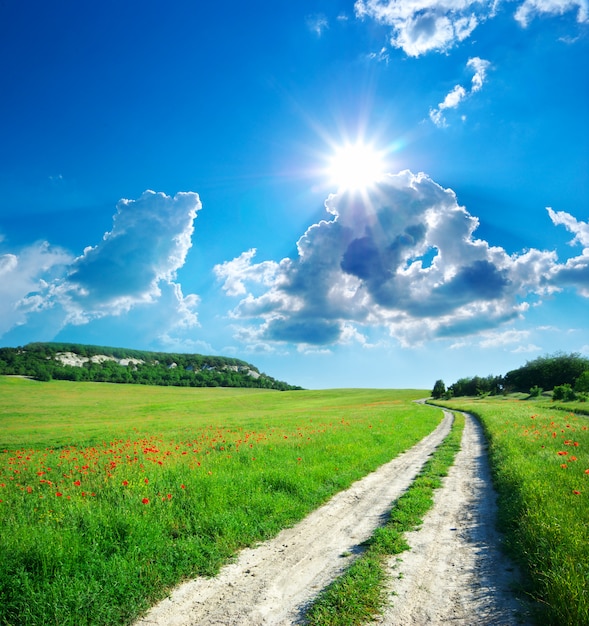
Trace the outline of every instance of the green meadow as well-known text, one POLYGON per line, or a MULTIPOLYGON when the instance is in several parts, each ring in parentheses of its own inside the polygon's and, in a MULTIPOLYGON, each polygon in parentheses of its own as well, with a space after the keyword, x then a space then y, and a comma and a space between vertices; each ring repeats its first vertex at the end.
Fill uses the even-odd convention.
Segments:
POLYGON ((536 401, 497 397, 476 399, 459 398, 442 404, 450 408, 468 411, 480 418, 487 436, 495 486, 498 491, 499 527, 504 534, 507 551, 518 562, 525 577, 523 590, 538 603, 539 611, 538 623, 543 625, 576 626, 589 624, 589 417, 566 411, 566 405, 545 400, 536 401))
POLYGON ((52 381, 44 383, 18 378, 0 377, 0 624, 48 624, 73 625, 128 624, 182 580, 199 575, 214 575, 239 549, 275 535, 282 528, 295 523, 335 493, 407 449, 433 430, 442 418, 441 410, 411 402, 428 394, 418 390, 340 390, 279 392, 255 389, 207 388, 198 389, 52 381))

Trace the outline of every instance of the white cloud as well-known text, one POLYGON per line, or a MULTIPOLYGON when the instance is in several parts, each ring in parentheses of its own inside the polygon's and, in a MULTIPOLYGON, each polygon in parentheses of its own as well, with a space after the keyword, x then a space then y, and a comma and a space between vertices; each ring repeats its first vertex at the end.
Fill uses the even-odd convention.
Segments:
POLYGON ((462 85, 456 85, 446 96, 442 102, 438 104, 438 107, 430 110, 429 114, 430 118, 435 125, 439 127, 447 127, 447 121, 442 111, 450 109, 455 109, 468 97, 473 93, 480 91, 486 79, 487 70, 490 66, 490 62, 477 57, 468 60, 467 67, 475 72, 471 81, 471 90, 469 93, 462 85))
POLYGON ((371 60, 375 60, 378 62, 383 62, 388 65, 390 59, 387 47, 382 47, 378 53, 374 52, 368 54, 368 58, 371 60))
POLYGON ((491 2, 468 0, 414 0, 410 3, 403 0, 357 0, 355 4, 356 16, 360 18, 372 18, 379 22, 392 27, 390 42, 393 47, 400 48, 409 56, 417 57, 430 51, 445 51, 457 43, 469 37, 478 24, 490 14, 493 6, 491 2))
POLYGON ((177 194, 173 197, 147 190, 136 200, 120 199, 113 221, 113 227, 96 246, 86 248, 82 256, 76 259, 70 267, 66 279, 57 286, 55 292, 69 312, 71 319, 80 322, 106 315, 116 315, 129 310, 135 305, 151 303, 158 299, 161 294, 161 283, 172 283, 176 272, 184 264, 186 256, 192 244, 193 222, 201 205, 198 195, 191 192, 177 194))
POLYGON ((314 14, 316 15, 311 15, 306 18, 306 22, 308 29, 319 37, 322 35, 325 30, 329 28, 329 23, 327 17, 323 14, 314 14))
POLYGON ((487 70, 490 68, 490 62, 479 57, 474 57, 469 59, 466 66, 474 70, 474 74, 472 80, 471 92, 476 92, 481 89, 486 79, 487 70))
POLYGON ((19 252, 0 255, 0 336, 19 324, 27 323, 33 326, 52 328, 54 333, 67 324, 80 325, 106 317, 127 314, 133 309, 133 323, 139 328, 148 328, 152 336, 183 332, 198 325, 196 310, 200 300, 193 294, 184 295, 181 286, 175 282, 176 271, 183 266, 192 243, 193 223, 201 204, 197 194, 189 192, 171 196, 146 190, 137 200, 122 200, 118 203, 112 230, 106 233, 100 243, 86 248, 81 256, 74 258, 68 253, 51 247, 47 243, 37 244, 19 252))
POLYGON ((531 332, 527 330, 519 330, 511 329, 501 332, 494 331, 492 332, 484 333, 479 343, 480 347, 485 348, 495 348, 521 342, 527 340, 531 332))
POLYGON ((62 274, 68 264, 72 262, 73 257, 65 251, 59 248, 52 247, 46 242, 41 242, 29 246, 15 253, 0 254, 0 337, 13 327, 25 323, 28 311, 43 307, 43 300, 33 294, 46 289, 48 282, 52 280, 56 274, 62 274))
POLYGON ((515 354, 524 353, 530 353, 539 352, 543 349, 542 348, 534 344, 529 344, 525 345, 521 345, 511 351, 515 354))
POLYGON ((581 255, 568 259, 565 264, 554 268, 553 273, 553 282, 560 287, 571 287, 576 288, 579 294, 589 298, 589 222, 581 222, 577 220, 572 216, 564 211, 556 212, 548 206, 547 210, 552 222, 556 225, 564 225, 567 230, 575 235, 573 239, 568 243, 572 246, 579 244, 583 246, 583 250, 581 255))
POLYGON ((555 225, 563 225, 567 230, 575 235, 574 239, 570 243, 570 245, 580 244, 585 248, 589 248, 589 222, 579 222, 571 215, 563 211, 556 212, 551 207, 546 207, 550 218, 555 225))
POLYGON ((271 261, 259 264, 252 269, 251 261, 256 253, 256 248, 247 251, 231 261, 215 266, 214 272, 218 279, 224 280, 224 289, 228 295, 234 296, 246 294, 245 281, 258 282, 267 285, 272 283, 278 270, 278 264, 271 261))
MULTIPOLYGON (((470 37, 479 24, 495 16, 498 2, 493 0, 355 0, 355 16, 361 19, 372 19, 391 28, 390 43, 392 47, 402 49, 408 56, 417 57, 429 52, 444 52, 470 37)), ((577 10, 577 22, 583 23, 588 21, 588 11, 587 0, 526 0, 516 9, 515 18, 524 28, 534 17, 558 15, 577 10)))
POLYGON ((384 177, 379 185, 363 194, 343 193, 329 196, 324 206, 334 219, 311 225, 297 243, 298 257, 274 263, 254 263, 252 250, 214 269, 226 291, 242 298, 231 314, 238 320, 254 322, 258 329, 247 329, 260 341, 322 345, 355 340, 362 342, 362 328, 383 327, 404 346, 435 337, 457 337, 484 332, 523 316, 529 307, 528 298, 556 292, 560 286, 553 278, 568 265, 558 265, 555 252, 533 250, 514 256, 473 236, 479 220, 458 204, 454 191, 439 186, 426 175, 404 171, 384 177))
POLYGON ((588 5, 586 0, 525 0, 517 10, 515 14, 515 18, 523 27, 527 27, 530 21, 537 17, 545 15, 563 15, 568 12, 577 11, 576 20, 580 23, 586 23, 589 19, 588 12, 588 5))

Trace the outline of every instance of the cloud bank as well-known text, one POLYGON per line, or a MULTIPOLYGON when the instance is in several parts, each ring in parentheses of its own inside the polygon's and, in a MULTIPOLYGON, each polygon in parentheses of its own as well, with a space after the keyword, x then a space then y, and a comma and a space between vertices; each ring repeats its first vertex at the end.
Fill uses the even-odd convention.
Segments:
MULTIPOLYGON (((254 263, 255 250, 249 250, 233 260, 216 266, 214 271, 228 294, 242 298, 232 312, 234 319, 255 324, 248 332, 250 341, 273 341, 314 345, 331 344, 363 336, 362 329, 384 328, 404 346, 439 337, 462 336, 494 328, 523 315, 531 300, 555 292, 565 285, 577 287, 581 295, 587 295, 587 275, 589 259, 585 253, 560 265, 554 252, 531 250, 515 256, 474 236, 479 221, 458 203, 454 191, 443 188, 423 173, 415 174, 407 170, 395 175, 388 174, 373 188, 361 194, 348 192, 329 196, 324 206, 332 218, 312 225, 297 242, 297 258, 254 263)), ((570 228, 584 241, 586 225, 564 216, 555 218, 570 228)))
MULTIPOLYGON (((392 47, 402 49, 408 56, 417 57, 429 52, 444 52, 470 37, 479 24, 495 16, 498 3, 494 0, 415 0, 411 2, 404 0, 355 0, 355 15, 361 19, 372 19, 391 28, 390 43, 392 47)), ((525 28, 532 19, 542 16, 551 16, 576 11, 577 22, 588 22, 587 0, 525 0, 516 10, 514 18, 525 28)))

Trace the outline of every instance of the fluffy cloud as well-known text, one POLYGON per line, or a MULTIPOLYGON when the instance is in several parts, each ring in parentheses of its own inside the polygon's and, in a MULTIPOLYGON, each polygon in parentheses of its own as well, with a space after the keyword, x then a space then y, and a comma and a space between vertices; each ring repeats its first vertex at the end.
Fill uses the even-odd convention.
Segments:
MULTIPOLYGON (((495 16, 497 4, 496 0, 414 0, 410 2, 403 0, 355 0, 355 15, 361 19, 369 18, 391 27, 390 45, 401 49, 409 56, 416 57, 432 51, 444 52, 468 38, 479 24, 495 16)), ((543 15, 558 15, 577 10, 577 22, 588 22, 587 0, 525 0, 516 10, 515 17, 522 26, 526 26, 533 17, 543 15)))
POLYGON ((583 246, 582 254, 576 257, 568 259, 564 265, 560 265, 554 268, 553 279, 554 283, 562 287, 574 287, 583 297, 589 297, 589 222, 578 222, 574 217, 564 211, 556 212, 548 206, 547 210, 550 217, 555 225, 563 225, 567 230, 575 235, 573 239, 570 243, 571 247, 577 244, 583 246))
POLYGON ((577 11, 577 21, 580 23, 585 23, 589 20, 587 0, 526 0, 517 10, 515 16, 517 20, 522 26, 526 27, 533 18, 543 15, 562 15, 571 11, 577 11))
POLYGON ((456 109, 461 103, 466 98, 473 93, 480 91, 485 81, 490 62, 475 56, 467 61, 467 67, 474 72, 471 82, 471 89, 469 93, 462 85, 457 85, 448 93, 443 101, 439 104, 437 108, 431 109, 429 113, 431 121, 439 127, 443 127, 447 126, 446 118, 442 112, 448 109, 456 109))
POLYGON ((62 274, 66 266, 72 262, 73 257, 64 250, 50 246, 47 242, 41 242, 27 247, 15 253, 8 253, 0 254, 0 337, 12 327, 22 324, 26 321, 27 313, 32 309, 43 307, 43 302, 34 298, 33 294, 46 289, 50 281, 54 279, 56 274, 62 274))
POLYGON ((356 15, 360 18, 372 18, 379 22, 392 27, 390 42, 393 47, 400 48, 409 56, 416 57, 430 51, 445 51, 457 43, 469 37, 478 24, 490 14, 494 5, 492 2, 468 0, 416 0, 412 2, 401 0, 357 0, 355 4, 356 15))
POLYGON ((93 247, 87 247, 82 256, 76 259, 70 267, 66 279, 55 289, 55 293, 64 303, 72 319, 83 322, 94 317, 119 314, 138 304, 154 302, 161 294, 160 283, 172 283, 176 272, 185 262, 186 255, 192 244, 193 222, 201 205, 198 195, 190 192, 177 194, 173 197, 147 190, 136 200, 121 199, 118 204, 112 230, 106 233, 100 243, 93 247))
MULTIPOLYGON (((109 316, 118 316, 135 308, 158 304, 157 311, 152 307, 148 318, 158 320, 157 332, 172 333, 197 325, 196 309, 199 298, 193 294, 184 295, 180 285, 174 282, 177 270, 182 267, 192 243, 193 223, 201 204, 198 195, 190 192, 177 194, 173 197, 147 190, 137 200, 119 200, 112 228, 97 245, 85 249, 78 259, 61 250, 54 249, 45 243, 27 248, 18 254, 8 253, 0 256, 0 336, 18 324, 26 323, 42 325, 35 313, 48 320, 51 312, 51 325, 55 332, 67 324, 83 324, 109 316)), ((138 312, 135 320, 140 327, 144 316, 138 312)))
POLYGON ((589 223, 579 222, 571 215, 563 211, 556 212, 550 207, 546 207, 551 220, 556 225, 564 225, 567 230, 575 235, 574 239, 570 243, 570 245, 581 244, 585 249, 589 248, 589 223))
POLYGON ((474 237, 479 220, 458 204, 454 191, 441 187, 426 175, 403 171, 396 175, 388 175, 375 187, 360 194, 348 192, 330 196, 325 205, 332 218, 311 226, 297 243, 299 257, 275 263, 253 263, 254 250, 214 269, 227 292, 242 297, 232 314, 237 319, 258 321, 258 340, 319 345, 340 342, 353 335, 351 328, 384 327, 401 342, 407 344, 433 337, 458 336, 490 329, 521 316, 528 306, 525 300, 530 294, 543 295, 558 289, 553 280, 557 265, 555 253, 535 250, 511 256, 502 249, 474 237))

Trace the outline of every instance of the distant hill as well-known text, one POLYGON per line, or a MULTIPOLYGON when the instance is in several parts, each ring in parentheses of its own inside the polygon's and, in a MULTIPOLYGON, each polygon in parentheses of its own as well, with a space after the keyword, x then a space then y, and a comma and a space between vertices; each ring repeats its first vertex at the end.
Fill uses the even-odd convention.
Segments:
POLYGON ((253 365, 235 358, 194 354, 154 352, 80 344, 51 342, 47 343, 33 343, 17 348, 8 347, 0 348, 0 375, 17 375, 28 376, 44 381, 55 379, 63 380, 198 387, 250 387, 283 390, 295 390, 300 388, 275 379, 261 372, 253 365))

